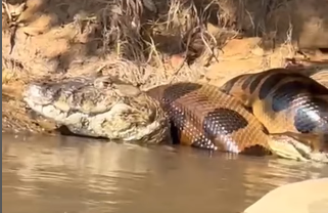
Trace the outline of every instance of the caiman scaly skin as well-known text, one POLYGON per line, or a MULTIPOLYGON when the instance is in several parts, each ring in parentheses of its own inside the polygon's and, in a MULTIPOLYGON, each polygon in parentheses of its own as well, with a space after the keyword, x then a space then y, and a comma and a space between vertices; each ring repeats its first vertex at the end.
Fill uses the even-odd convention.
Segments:
POLYGON ((14 94, 12 94, 12 91, 8 91, 3 86, 2 97, 2 132, 11 133, 24 133, 51 134, 55 133, 56 129, 58 128, 56 122, 46 119, 42 116, 39 116, 34 112, 26 107, 26 105, 22 99, 14 94))
POLYGON ((24 99, 31 109, 47 118, 52 119, 60 125, 66 126, 72 133, 79 135, 95 137, 102 137, 110 140, 143 144, 156 144, 169 140, 169 121, 165 113, 160 107, 159 103, 137 88, 112 76, 105 77, 80 77, 65 79, 60 82, 54 82, 32 83, 26 89, 24 95, 24 99))

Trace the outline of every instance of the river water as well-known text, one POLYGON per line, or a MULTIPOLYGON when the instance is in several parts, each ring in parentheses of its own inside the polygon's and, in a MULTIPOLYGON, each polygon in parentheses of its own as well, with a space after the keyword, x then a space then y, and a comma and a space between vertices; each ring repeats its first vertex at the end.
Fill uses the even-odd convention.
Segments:
POLYGON ((210 154, 206 152, 185 147, 175 148, 162 146, 151 148, 147 148, 133 145, 110 143, 83 138, 54 136, 28 136, 3 134, 2 149, 2 189, 3 213, 159 213, 180 213, 184 212, 193 213, 235 213, 240 212, 276 186, 292 182, 308 179, 328 176, 328 166, 298 162, 281 159, 241 156, 236 157, 222 153, 210 154))

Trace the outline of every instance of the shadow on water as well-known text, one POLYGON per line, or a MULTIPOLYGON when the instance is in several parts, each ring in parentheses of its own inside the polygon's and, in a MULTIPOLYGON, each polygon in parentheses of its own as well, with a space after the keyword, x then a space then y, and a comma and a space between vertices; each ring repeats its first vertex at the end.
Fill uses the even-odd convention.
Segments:
POLYGON ((212 213, 231 213, 240 212, 267 192, 277 186, 287 183, 312 178, 328 176, 328 166, 312 165, 296 162, 266 158, 238 156, 233 158, 222 154, 209 155, 194 149, 184 148, 174 149, 166 147, 158 147, 150 149, 132 145, 99 142, 94 140, 69 137, 18 136, 3 134, 2 151, 2 178, 3 208, 4 212, 17 213, 106 213, 114 212, 121 213, 131 212, 136 213, 157 212, 155 213, 179 212, 198 213, 203 212, 212 213))

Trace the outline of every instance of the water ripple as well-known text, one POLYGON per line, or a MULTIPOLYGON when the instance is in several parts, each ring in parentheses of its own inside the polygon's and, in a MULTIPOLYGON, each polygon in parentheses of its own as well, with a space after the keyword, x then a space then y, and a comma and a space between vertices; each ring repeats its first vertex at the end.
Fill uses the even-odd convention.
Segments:
POLYGON ((164 147, 149 149, 134 145, 97 142, 93 140, 77 138, 30 136, 13 136, 4 134, 2 144, 3 208, 6 212, 21 213, 53 213, 63 212, 70 213, 89 213, 132 212, 136 213, 153 212, 179 212, 188 211, 188 213, 205 212, 239 212, 274 187, 288 183, 306 179, 328 176, 328 166, 276 159, 226 155, 221 153, 211 154, 194 149, 184 148, 169 149, 164 147))

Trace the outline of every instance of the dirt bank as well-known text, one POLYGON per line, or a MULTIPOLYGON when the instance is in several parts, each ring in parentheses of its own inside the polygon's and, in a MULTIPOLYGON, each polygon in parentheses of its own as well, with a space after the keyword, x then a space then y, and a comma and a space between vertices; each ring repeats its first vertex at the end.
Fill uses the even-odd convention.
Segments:
MULTIPOLYGON (((194 1, 184 0, 67 0, 38 0, 16 1, 3 1, 2 26, 2 72, 3 96, 10 97, 12 101, 3 114, 10 113, 15 106, 18 110, 22 108, 20 96, 23 85, 32 80, 46 78, 61 78, 65 76, 73 76, 98 72, 116 74, 125 79, 144 88, 150 87, 159 83, 183 80, 204 81, 219 85, 233 76, 247 72, 254 72, 269 68, 283 66, 286 58, 296 58, 308 61, 307 63, 327 63, 328 59, 326 52, 328 48, 328 5, 326 0, 268 0, 264 1, 248 0, 201 0, 194 1)), ((9 117, 15 116, 12 112, 9 117)))

